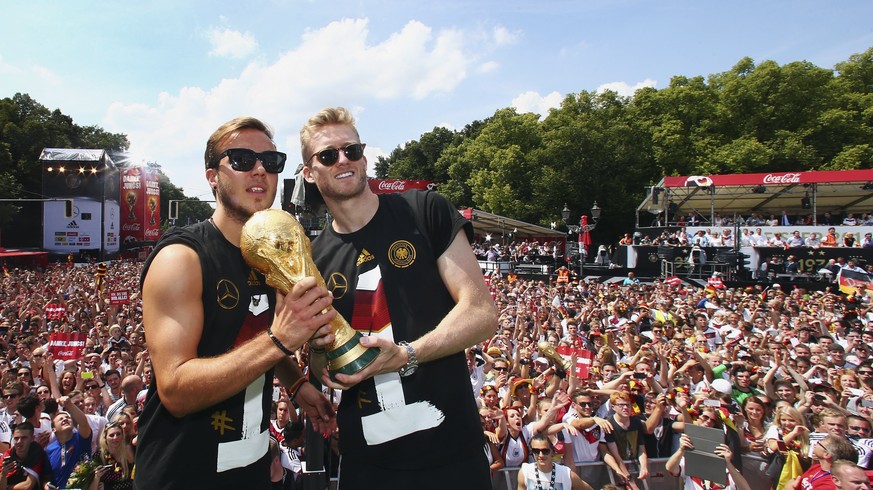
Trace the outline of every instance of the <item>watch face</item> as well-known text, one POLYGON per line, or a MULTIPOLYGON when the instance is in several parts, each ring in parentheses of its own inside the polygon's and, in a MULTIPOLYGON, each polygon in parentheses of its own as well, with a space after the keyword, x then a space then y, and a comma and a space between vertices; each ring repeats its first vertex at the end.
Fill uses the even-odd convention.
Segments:
POLYGON ((407 365, 402 368, 399 372, 400 377, 405 377, 411 375, 417 370, 418 366, 416 365, 407 365))

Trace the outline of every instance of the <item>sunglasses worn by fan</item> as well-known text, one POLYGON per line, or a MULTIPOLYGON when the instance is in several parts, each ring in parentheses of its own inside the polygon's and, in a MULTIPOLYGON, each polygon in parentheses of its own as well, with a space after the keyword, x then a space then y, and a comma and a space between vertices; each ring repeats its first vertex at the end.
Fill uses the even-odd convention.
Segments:
POLYGON ((340 149, 333 148, 329 148, 313 154, 310 158, 316 157, 322 165, 331 166, 338 162, 339 158, 339 152, 342 151, 348 160, 353 162, 362 159, 366 144, 355 143, 340 149))
POLYGON ((245 172, 250 171, 254 168, 256 161, 260 160, 262 163, 266 172, 278 174, 283 171, 287 156, 285 153, 276 151, 266 151, 258 153, 252 150, 243 148, 231 148, 215 156, 210 163, 210 168, 217 168, 221 159, 227 156, 232 169, 236 171, 245 172))

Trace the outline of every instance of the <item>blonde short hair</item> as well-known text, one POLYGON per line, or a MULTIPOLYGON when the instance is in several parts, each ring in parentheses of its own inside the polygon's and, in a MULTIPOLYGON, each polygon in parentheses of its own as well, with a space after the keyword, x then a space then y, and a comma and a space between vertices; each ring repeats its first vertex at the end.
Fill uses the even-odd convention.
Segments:
POLYGON ((304 164, 309 167, 312 154, 309 145, 312 137, 317 131, 326 126, 333 125, 344 125, 348 126, 354 131, 357 138, 361 139, 355 126, 355 119, 349 110, 343 107, 331 107, 323 109, 309 119, 300 130, 300 134, 301 152, 304 164))

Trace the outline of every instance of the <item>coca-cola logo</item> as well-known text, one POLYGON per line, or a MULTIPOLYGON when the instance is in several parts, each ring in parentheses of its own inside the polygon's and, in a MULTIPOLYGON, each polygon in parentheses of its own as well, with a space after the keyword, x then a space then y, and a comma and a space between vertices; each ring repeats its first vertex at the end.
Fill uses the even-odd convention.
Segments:
POLYGON ((157 237, 159 234, 159 229, 146 229, 144 233, 146 237, 157 237))
POLYGON ((763 179, 763 184, 796 184, 800 183, 800 173, 787 173, 782 175, 767 174, 763 179))
POLYGON ((403 191, 405 188, 405 182, 401 180, 395 180, 391 181, 383 181, 379 182, 378 187, 379 190, 388 191, 403 191))
POLYGON ((123 232, 124 231, 140 231, 141 227, 141 223, 125 223, 122 227, 123 232))

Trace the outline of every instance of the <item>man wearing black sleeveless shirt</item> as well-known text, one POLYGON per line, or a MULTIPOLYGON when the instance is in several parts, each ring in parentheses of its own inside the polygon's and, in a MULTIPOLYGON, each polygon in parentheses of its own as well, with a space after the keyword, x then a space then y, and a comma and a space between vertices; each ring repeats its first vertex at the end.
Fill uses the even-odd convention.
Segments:
MULTIPOLYGON (((336 313, 322 312, 331 300, 328 291, 310 278, 302 280, 285 296, 266 285, 264 277, 246 264, 239 249, 242 226, 254 212, 271 207, 286 155, 276 152, 270 130, 255 118, 237 118, 221 126, 210 138, 205 151, 206 175, 216 197, 216 208, 211 220, 187 227, 170 229, 158 244, 143 269, 143 322, 155 373, 139 423, 135 484, 137 489, 245 488, 270 489, 269 424, 274 373, 287 388, 302 377, 298 367, 285 352, 297 349, 314 334, 330 332, 329 322, 336 313)), ((309 383, 302 384, 295 398, 320 431, 333 431, 336 417, 328 400, 309 383)))
MULTIPOLYGON (((312 367, 330 387, 345 389, 339 408, 340 447, 339 490, 379 488, 383 489, 490 488, 489 467, 482 449, 484 441, 466 366, 464 349, 488 338, 497 328, 497 312, 471 248, 472 227, 445 198, 431 191, 376 195, 367 187, 366 160, 351 113, 342 108, 331 108, 314 115, 300 132, 305 180, 316 185, 335 220, 313 242, 313 258, 332 290, 335 308, 359 331, 363 331, 362 345, 379 347, 381 353, 369 366, 353 376, 337 375, 337 383, 330 380, 325 369, 315 370, 324 357, 313 355, 312 367)), ((314 340, 316 346, 325 345, 332 336, 314 340)))

